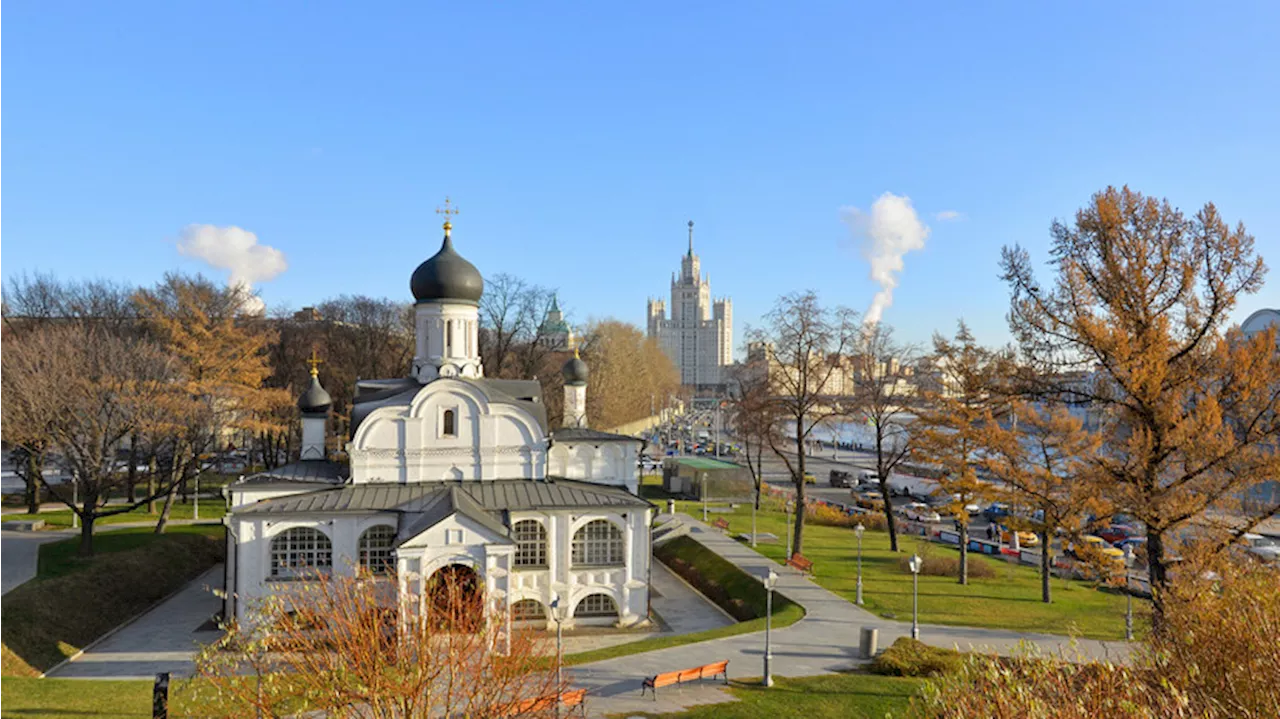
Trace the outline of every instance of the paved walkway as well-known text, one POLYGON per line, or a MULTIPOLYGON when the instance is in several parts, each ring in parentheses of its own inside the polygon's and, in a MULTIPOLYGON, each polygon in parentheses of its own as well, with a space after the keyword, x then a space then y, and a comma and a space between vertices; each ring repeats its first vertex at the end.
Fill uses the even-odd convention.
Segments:
MULTIPOLYGON (((35 577, 38 567, 39 545, 80 536, 80 529, 62 529, 58 530, 27 532, 5 530, 0 532, 0 574, 3 579, 0 594, 6 593, 35 577)), ((94 529, 95 535, 120 529, 155 526, 155 519, 148 521, 98 525, 94 529)), ((214 524, 220 520, 170 520, 169 526, 197 524, 214 524)))
MULTIPOLYGON (((739 542, 684 514, 672 520, 685 523, 696 540, 755 576, 763 576, 771 567, 779 572, 777 591, 805 607, 807 615, 797 623, 773 633, 773 674, 785 676, 808 676, 848 669, 865 661, 857 656, 860 628, 877 627, 881 648, 910 633, 910 624, 884 619, 862 609, 787 568, 783 568, 739 542)), ((573 667, 573 684, 589 688, 592 715, 637 712, 675 712, 694 705, 732 699, 724 691, 710 686, 660 690, 657 701, 639 698, 641 678, 658 673, 729 659, 729 677, 761 676, 762 672, 764 633, 753 633, 573 667)), ((1069 637, 985 629, 921 624, 921 640, 936 646, 1009 654, 1023 641, 1034 643, 1047 653, 1059 650, 1078 652, 1084 657, 1122 659, 1128 656, 1125 643, 1078 639, 1073 650, 1069 637)))
POLYGON ((218 637, 218 631, 199 631, 220 610, 221 602, 210 590, 222 585, 223 566, 219 563, 171 597, 91 648, 75 660, 56 669, 48 675, 55 678, 137 679, 153 679, 156 672, 172 672, 186 677, 193 672, 193 658, 199 644, 209 643, 218 637))

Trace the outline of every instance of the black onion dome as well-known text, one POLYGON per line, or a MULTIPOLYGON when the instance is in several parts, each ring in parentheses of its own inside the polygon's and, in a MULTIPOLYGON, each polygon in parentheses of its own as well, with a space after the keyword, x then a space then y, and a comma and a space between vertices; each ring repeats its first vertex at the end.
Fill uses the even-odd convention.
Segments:
POLYGON ((454 250, 450 236, 446 233, 441 249, 433 256, 418 266, 411 276, 411 290, 417 302, 448 300, 478 303, 483 291, 483 281, 480 273, 473 265, 454 250))
POLYGON ((299 398, 297 404, 302 413, 316 413, 327 412, 332 403, 331 395, 320 385, 318 377, 313 376, 309 387, 299 398))
POLYGON ((580 357, 574 356, 565 363, 562 369, 562 374, 566 385, 583 385, 587 384, 588 376, 588 366, 580 357))

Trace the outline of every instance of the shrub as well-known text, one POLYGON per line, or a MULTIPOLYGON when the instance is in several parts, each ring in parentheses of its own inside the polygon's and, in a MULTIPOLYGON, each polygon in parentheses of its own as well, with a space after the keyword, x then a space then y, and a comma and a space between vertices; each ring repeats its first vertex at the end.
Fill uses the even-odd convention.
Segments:
POLYGON ((852 528, 861 522, 868 530, 879 531, 887 530, 886 519, 882 513, 874 512, 865 514, 857 513, 849 513, 831 505, 816 503, 810 503, 806 510, 806 521, 815 525, 852 528))
POLYGON ((908 637, 900 637, 890 647, 880 654, 871 662, 869 669, 872 673, 889 676, 912 677, 932 677, 957 673, 964 666, 964 656, 958 651, 933 647, 908 637))
MULTIPOLYGON (((916 554, 922 558, 921 575, 959 578, 960 561, 958 556, 949 556, 935 552, 933 543, 921 542, 917 544, 916 554)), ((989 563, 980 559, 975 560, 971 555, 968 562, 968 577, 973 578, 994 578, 996 573, 989 563)), ((899 566, 903 572, 910 572, 908 564, 910 560, 910 556, 901 556, 899 560, 899 566)))

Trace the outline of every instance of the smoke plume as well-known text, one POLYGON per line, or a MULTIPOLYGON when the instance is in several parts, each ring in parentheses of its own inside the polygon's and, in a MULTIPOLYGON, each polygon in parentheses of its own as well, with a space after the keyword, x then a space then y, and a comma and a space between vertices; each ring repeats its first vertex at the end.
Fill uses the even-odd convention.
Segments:
MULTIPOLYGON (((177 244, 180 253, 203 261, 213 268, 229 271, 229 285, 242 287, 250 293, 254 283, 271 280, 287 269, 287 262, 284 253, 274 247, 259 244, 256 234, 235 226, 220 227, 212 225, 191 224, 182 229, 177 244)), ((263 306, 262 301, 255 296, 243 308, 249 312, 261 313, 263 306)))
POLYGON ((921 222, 908 197, 886 192, 876 199, 867 212, 854 207, 846 207, 841 210, 842 221, 848 226, 864 257, 870 265, 870 277, 880 287, 864 317, 865 323, 874 324, 880 320, 885 309, 891 306, 899 274, 904 270, 904 256, 909 252, 923 249, 930 230, 921 222))

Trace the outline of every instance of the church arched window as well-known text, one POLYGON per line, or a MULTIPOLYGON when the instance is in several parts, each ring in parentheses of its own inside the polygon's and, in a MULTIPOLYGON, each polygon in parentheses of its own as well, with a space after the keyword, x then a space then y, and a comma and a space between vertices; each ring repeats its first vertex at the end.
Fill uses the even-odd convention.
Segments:
POLYGON ((584 565, 595 566, 621 565, 625 563, 624 539, 621 532, 615 524, 607 520, 599 519, 587 523, 576 532, 572 542, 572 564, 576 566, 584 565))
POLYGON ((523 520, 516 523, 513 527, 513 537, 517 545, 514 564, 518 567, 545 567, 547 563, 547 540, 546 531, 542 524, 535 520, 523 520))
POLYGON ((546 612, 542 603, 536 599, 523 599, 513 603, 511 612, 513 621, 520 621, 543 620, 546 618, 546 612))
POLYGON ((306 527, 294 527, 273 538, 270 545, 271 562, 270 577, 278 579, 289 579, 304 578, 320 573, 327 573, 332 567, 332 547, 329 538, 317 529, 306 527))
POLYGON ((618 606, 609 595, 601 593, 595 593, 584 597, 575 608, 574 616, 578 618, 618 617, 618 606))
POLYGON ((392 548, 396 534, 395 528, 388 525, 376 525, 364 531, 359 538, 358 547, 359 562, 361 570, 376 575, 391 574, 394 570, 394 562, 392 556, 392 548))
POLYGON ((452 409, 447 409, 443 411, 442 422, 441 435, 445 437, 455 437, 457 432, 456 427, 456 412, 452 409))

